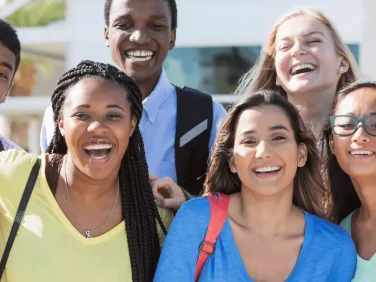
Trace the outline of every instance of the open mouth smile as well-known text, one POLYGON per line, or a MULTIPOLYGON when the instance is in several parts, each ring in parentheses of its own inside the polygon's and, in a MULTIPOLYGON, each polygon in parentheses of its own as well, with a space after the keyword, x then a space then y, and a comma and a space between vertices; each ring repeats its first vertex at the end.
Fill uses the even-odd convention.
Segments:
POLYGON ((313 71, 317 69, 317 67, 315 65, 311 64, 300 64, 292 67, 290 71, 290 74, 294 76, 295 75, 303 74, 304 73, 308 73, 313 71))
POLYGON ((89 159, 96 161, 99 160, 104 160, 108 158, 112 152, 113 146, 112 144, 92 144, 92 143, 84 146, 84 150, 89 159))
POLYGON ((261 178, 265 178, 272 177, 278 174, 281 169, 281 167, 279 166, 261 166, 263 167, 258 167, 254 169, 253 170, 253 171, 257 176, 261 178))

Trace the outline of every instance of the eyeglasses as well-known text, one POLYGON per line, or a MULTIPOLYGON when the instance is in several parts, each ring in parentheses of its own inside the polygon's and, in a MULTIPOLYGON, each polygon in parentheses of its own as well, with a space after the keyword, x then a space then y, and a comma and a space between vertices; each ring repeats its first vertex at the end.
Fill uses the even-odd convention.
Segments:
POLYGON ((357 131, 359 123, 361 123, 366 133, 372 136, 376 136, 376 115, 368 116, 364 118, 357 118, 353 116, 345 115, 339 115, 335 116, 331 116, 330 119, 331 127, 334 134, 341 136, 349 136, 353 134, 357 131))

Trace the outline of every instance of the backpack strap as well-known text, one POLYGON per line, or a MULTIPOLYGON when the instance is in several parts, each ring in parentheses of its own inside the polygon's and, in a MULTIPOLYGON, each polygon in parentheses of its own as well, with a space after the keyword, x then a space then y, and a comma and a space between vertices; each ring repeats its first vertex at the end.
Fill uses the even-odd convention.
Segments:
POLYGON ((2 278, 8 258, 20 225, 22 221, 26 208, 33 190, 35 184, 38 177, 39 169, 40 169, 41 161, 38 157, 32 169, 26 184, 16 215, 12 226, 11 231, 6 244, 1 260, 0 265, 0 280, 2 278))
POLYGON ((1 140, 0 141, 0 152, 3 151, 4 151, 4 147, 1 140))
POLYGON ((210 206, 210 219, 206 235, 204 240, 199 248, 199 255, 197 261, 194 281, 197 281, 204 266, 206 262, 210 255, 214 254, 217 239, 222 230, 227 217, 228 211, 228 205, 229 201, 227 195, 219 193, 215 194, 208 197, 209 202, 210 206))
POLYGON ((178 185, 185 188, 190 194, 199 195, 202 191, 207 169, 209 154, 209 144, 213 121, 213 101, 211 96, 194 89, 186 87, 180 88, 175 86, 177 97, 176 134, 175 132, 175 165, 178 185))

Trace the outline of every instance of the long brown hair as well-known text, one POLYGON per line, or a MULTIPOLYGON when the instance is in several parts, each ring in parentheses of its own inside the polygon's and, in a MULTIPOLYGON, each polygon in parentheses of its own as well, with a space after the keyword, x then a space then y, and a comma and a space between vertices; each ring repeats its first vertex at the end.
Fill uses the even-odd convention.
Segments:
POLYGON ((311 213, 325 218, 325 202, 327 195, 320 172, 321 162, 312 133, 306 129, 302 120, 298 113, 297 109, 289 102, 275 91, 267 90, 260 90, 244 97, 231 109, 223 126, 217 138, 215 146, 213 150, 205 185, 205 195, 209 195, 218 192, 226 194, 230 194, 240 192, 241 186, 241 181, 237 174, 232 173, 229 166, 229 158, 231 157, 234 145, 235 135, 237 123, 241 114, 248 109, 265 105, 272 105, 281 108, 285 113, 289 120, 294 133, 294 136, 297 144, 305 144, 308 150, 306 166, 298 168, 294 181, 293 203, 311 213))
POLYGON ((329 30, 335 46, 336 53, 349 63, 349 70, 341 76, 337 86, 337 90, 356 80, 358 76, 358 68, 355 59, 347 45, 343 41, 339 34, 336 30, 333 25, 325 15, 319 11, 312 9, 305 9, 303 10, 299 10, 283 15, 274 25, 268 37, 268 39, 260 58, 254 66, 245 74, 242 77, 239 85, 235 92, 241 95, 248 95, 252 92, 261 89, 268 89, 277 91, 286 97, 286 91, 281 87, 276 85, 276 80, 277 76, 275 66, 275 49, 276 37, 279 27, 285 22, 290 19, 301 16, 311 16, 323 23, 329 30))
MULTIPOLYGON (((325 166, 328 176, 332 198, 332 202, 331 219, 335 222, 339 222, 355 210, 361 206, 360 200, 355 190, 350 177, 340 166, 335 155, 334 155, 330 149, 330 143, 332 136, 332 130, 330 122, 329 120, 324 127, 322 136, 321 145, 322 157, 324 160, 325 166)), ((376 82, 370 81, 357 81, 348 85, 340 91, 338 93, 333 103, 330 115, 334 115, 341 101, 349 94, 359 89, 368 88, 376 90, 376 82)))

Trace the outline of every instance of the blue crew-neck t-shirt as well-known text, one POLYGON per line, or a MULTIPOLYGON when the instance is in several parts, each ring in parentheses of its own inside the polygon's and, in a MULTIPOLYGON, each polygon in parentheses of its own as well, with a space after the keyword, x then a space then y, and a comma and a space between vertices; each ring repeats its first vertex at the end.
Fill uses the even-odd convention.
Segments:
MULTIPOLYGON (((352 280, 356 266, 356 248, 350 236, 339 226, 304 211, 305 217, 305 234, 300 254, 293 270, 286 281, 302 282, 309 281, 322 282, 331 281, 346 282, 352 280)), ((207 198, 198 198, 185 203, 179 210, 170 228, 164 244, 154 280, 154 282, 177 281, 194 281, 194 276, 199 247, 205 236, 210 217, 210 207, 207 198)), ((198 281, 202 282, 241 281, 253 281, 246 269, 234 239, 229 220, 227 219, 217 240, 215 252, 208 258, 198 281)))

